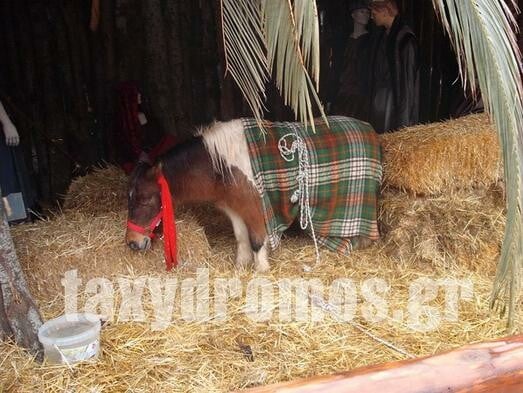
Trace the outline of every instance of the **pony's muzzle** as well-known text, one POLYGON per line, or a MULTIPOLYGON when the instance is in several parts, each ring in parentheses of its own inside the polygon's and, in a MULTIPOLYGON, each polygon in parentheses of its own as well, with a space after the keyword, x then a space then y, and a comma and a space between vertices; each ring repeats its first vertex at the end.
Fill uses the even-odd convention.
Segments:
POLYGON ((147 236, 137 233, 133 231, 128 231, 126 237, 126 241, 129 248, 135 251, 143 251, 148 250, 151 246, 151 238, 147 236))

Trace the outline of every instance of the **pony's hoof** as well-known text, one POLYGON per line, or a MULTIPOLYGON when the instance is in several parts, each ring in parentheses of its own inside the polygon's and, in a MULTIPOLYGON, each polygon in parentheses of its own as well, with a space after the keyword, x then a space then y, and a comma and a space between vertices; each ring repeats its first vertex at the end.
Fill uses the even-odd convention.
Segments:
POLYGON ((265 273, 269 271, 270 269, 270 265, 268 261, 259 261, 259 262, 255 264, 255 271, 258 273, 265 273))
POLYGON ((268 255, 267 244, 267 239, 265 239, 265 240, 262 247, 256 252, 254 252, 254 267, 256 272, 261 273, 269 272, 270 268, 268 255))
POLYGON ((356 236, 356 237, 351 238, 352 249, 355 250, 359 250, 364 249, 370 247, 373 243, 373 241, 365 237, 360 236, 356 236))
POLYGON ((235 266, 236 268, 241 270, 246 268, 252 261, 252 259, 241 259, 237 258, 235 262, 235 266))
POLYGON ((245 250, 239 249, 237 255, 235 263, 235 266, 240 269, 242 269, 248 266, 253 260, 253 254, 249 247, 249 250, 245 250))

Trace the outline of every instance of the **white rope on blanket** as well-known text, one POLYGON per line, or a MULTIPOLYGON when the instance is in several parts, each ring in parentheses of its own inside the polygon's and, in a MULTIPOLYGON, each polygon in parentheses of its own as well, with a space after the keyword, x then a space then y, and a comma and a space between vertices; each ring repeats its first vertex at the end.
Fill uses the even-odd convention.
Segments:
MULTIPOLYGON (((286 162, 293 162, 297 151, 298 155, 298 174, 296 179, 298 183, 298 189, 294 191, 291 197, 291 202, 295 203, 299 202, 300 212, 300 226, 303 231, 310 225, 311 233, 314 242, 316 257, 315 266, 320 263, 320 254, 313 223, 310 205, 309 190, 309 156, 306 144, 303 139, 296 132, 286 134, 279 139, 278 144, 278 148, 281 156, 286 162), (286 138, 294 138, 290 146, 286 138)), ((308 271, 312 270, 310 266, 304 265, 304 270, 308 271)))

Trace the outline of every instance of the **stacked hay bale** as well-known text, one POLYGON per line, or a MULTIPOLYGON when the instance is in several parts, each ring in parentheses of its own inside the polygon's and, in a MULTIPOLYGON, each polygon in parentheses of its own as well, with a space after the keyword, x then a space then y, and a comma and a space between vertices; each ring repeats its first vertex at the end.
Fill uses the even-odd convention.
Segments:
MULTIPOLYGON (((384 237, 382 246, 389 255, 400 260, 417 260, 446 265, 451 264, 474 267, 478 260, 498 255, 503 236, 505 218, 504 207, 503 169, 497 133, 486 114, 476 114, 444 122, 410 127, 397 132, 381 136, 384 166, 384 178, 380 220, 384 237)), ((493 272, 494 265, 488 271, 493 272)))
MULTIPOLYGON (((157 246, 147 252, 145 259, 143 253, 134 253, 124 243, 127 215, 128 178, 122 170, 112 165, 102 168, 98 168, 88 175, 74 179, 65 198, 62 212, 48 220, 18 227, 12 231, 15 243, 24 246, 18 249, 19 258, 30 268, 30 278, 38 295, 45 297, 52 293, 57 294, 63 291, 61 280, 67 271, 74 269, 86 280, 95 277, 105 277, 109 278, 135 271, 145 274, 164 271, 163 247, 157 246)), ((194 214, 189 209, 179 209, 176 215, 178 252, 179 262, 188 268, 192 264, 209 258, 211 250, 203 228, 194 214)))
MULTIPOLYGON (((62 293, 63 289, 61 281, 66 271, 75 270, 86 280, 96 277, 105 277, 111 279, 119 275, 124 275, 134 271, 141 274, 164 272, 163 248, 158 245, 144 253, 132 252, 124 243, 126 212, 121 210, 100 215, 93 215, 80 212, 67 212, 50 220, 13 228, 12 235, 17 246, 18 255, 28 270, 31 283, 38 296, 45 297, 62 293)), ((197 262, 208 259, 210 255, 210 247, 203 229, 194 216, 187 212, 180 212, 176 220, 178 229, 177 236, 179 262, 187 267, 197 262)))
MULTIPOLYGON (((126 177, 117 168, 109 167, 75 181, 66 199, 64 214, 46 222, 15 227, 12 231, 20 259, 44 317, 49 318, 63 312, 64 297, 60 281, 65 271, 76 269, 84 284, 91 277, 122 277, 133 280, 144 275, 178 279, 193 278, 196 267, 209 267, 210 301, 216 299, 212 283, 215 278, 239 278, 244 286, 253 278, 276 282, 281 279, 312 278, 321 280, 326 286, 340 278, 351 278, 358 286, 364 279, 376 277, 387 280, 391 287, 387 298, 389 310, 408 310, 409 284, 419 278, 450 278, 471 280, 474 297, 459 304, 459 322, 445 321, 436 329, 428 332, 413 331, 405 321, 386 319, 381 323, 369 323, 357 312, 353 323, 342 323, 329 317, 317 322, 287 322, 279 320, 277 309, 268 322, 253 321, 246 316, 244 297, 231 298, 227 304, 227 318, 223 321, 187 322, 180 316, 178 300, 171 325, 166 330, 153 331, 147 323, 126 323, 117 319, 102 329, 102 356, 96 364, 73 367, 41 366, 29 360, 23 352, 8 344, 0 344, 0 385, 8 391, 203 391, 226 391, 313 375, 333 373, 361 366, 402 359, 406 356, 372 337, 380 337, 415 356, 428 355, 467 343, 499 337, 504 334, 504 323, 489 312, 488 299, 504 226, 504 206, 502 194, 494 185, 499 181, 499 161, 494 132, 484 114, 449 122, 411 128, 383 137, 385 180, 380 216, 383 238, 377 245, 346 257, 322 251, 322 262, 309 273, 304 273, 303 265, 315 261, 314 245, 306 235, 291 233, 284 238, 281 246, 271 257, 271 272, 261 277, 249 270, 238 272, 233 266, 235 242, 231 227, 226 218, 205 207, 177 212, 181 259, 189 262, 167 275, 164 270, 162 248, 157 244, 146 254, 130 252, 123 242, 126 201, 126 177), (445 170, 445 162, 454 170, 445 170)), ((446 296, 442 291, 430 305, 441 311, 446 303, 446 296)), ((79 296, 80 309, 86 300, 79 296)), ((358 311, 363 300, 358 296, 358 311)))
POLYGON ((108 165, 105 167, 96 168, 89 175, 76 178, 71 184, 65 197, 63 206, 64 210, 69 211, 81 212, 95 216, 103 213, 120 211, 126 209, 128 181, 127 177, 121 169, 113 165, 108 165))
POLYGON ((495 261, 499 254, 504 232, 505 220, 503 199, 496 192, 480 191, 469 193, 456 193, 438 196, 418 197, 386 191, 381 201, 380 224, 383 237, 380 246, 387 255, 394 259, 412 264, 423 262, 434 265, 467 267, 473 270, 487 268, 486 272, 493 273, 495 269, 495 264, 485 265, 485 260, 495 261))
POLYGON ((456 191, 471 191, 475 189, 488 189, 502 181, 503 170, 497 134, 486 114, 476 114, 444 122, 406 128, 398 132, 381 135, 384 166, 384 185, 413 194, 428 195, 437 195, 446 194, 456 191))

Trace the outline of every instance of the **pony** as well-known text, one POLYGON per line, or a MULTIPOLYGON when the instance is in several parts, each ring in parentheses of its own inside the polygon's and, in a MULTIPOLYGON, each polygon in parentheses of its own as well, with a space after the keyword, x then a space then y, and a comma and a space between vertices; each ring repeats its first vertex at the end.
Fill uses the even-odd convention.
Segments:
MULTIPOLYGON (((261 172, 253 158, 253 137, 264 147, 272 137, 270 130, 273 125, 277 125, 295 130, 298 123, 268 123, 263 127, 269 130, 267 137, 258 129, 248 134, 247 129, 257 123, 252 119, 237 119, 226 122, 216 122, 201 130, 191 139, 174 147, 153 164, 141 163, 131 175, 128 196, 128 223, 125 237, 127 245, 133 250, 145 250, 149 248, 162 219, 162 211, 169 203, 169 199, 162 200, 163 191, 159 179, 163 179, 166 190, 177 205, 198 204, 211 204, 226 214, 230 220, 237 243, 236 266, 242 268, 254 261, 254 269, 258 272, 269 271, 269 248, 275 248, 280 236, 270 236, 288 228, 297 217, 302 202, 317 201, 317 194, 309 194, 310 185, 301 183, 307 176, 281 167, 276 178, 283 178, 289 174, 300 179, 300 190, 294 190, 294 196, 287 198, 287 191, 273 190, 276 196, 300 202, 285 219, 285 225, 280 225, 275 232, 268 224, 267 210, 274 210, 264 195, 270 191, 270 183, 261 184, 261 172)), ((340 143, 330 137, 331 129, 322 141, 329 141, 321 150, 337 149, 337 161, 325 169, 338 180, 346 178, 353 184, 362 184, 362 157, 345 157, 345 153, 340 153, 340 143), (345 176, 347 165, 354 166, 353 161, 358 163, 357 176, 345 176)), ((347 226, 341 225, 343 229, 340 236, 347 237, 349 243, 344 243, 343 247, 358 248, 367 246, 376 238, 377 224, 371 236, 360 236, 359 232, 347 230, 347 226)), ((329 194, 329 206, 334 205, 339 198, 346 204, 354 203, 355 195, 347 195, 346 184, 341 187, 333 184, 334 192, 322 190, 321 195, 329 194)), ((373 139, 375 133, 368 124, 349 119, 354 125, 348 134, 344 128, 343 135, 350 135, 349 142, 344 138, 344 143, 349 144, 354 135, 363 135, 359 129, 363 126, 365 132, 372 140, 371 146, 378 142, 378 151, 371 154, 379 154, 379 141, 373 139)), ((359 213, 355 222, 351 211, 350 228, 369 222, 374 225, 375 215, 368 219, 359 213)), ((376 163, 378 170, 372 168, 368 171, 379 184, 381 177, 380 163, 376 163)), ((318 237, 332 235, 324 230, 325 225, 314 222, 318 237)), ((375 208, 375 195, 379 187, 372 186, 370 197, 363 198, 375 208)), ((304 145, 293 143, 294 151, 306 154, 304 145)), ((317 176, 324 180, 317 170, 311 170, 311 177, 317 176)), ((301 139, 297 134, 289 135, 295 137, 294 142, 301 139)), ((358 144, 357 152, 363 151, 358 144)), ((315 163, 308 163, 314 169, 315 163)), ((284 164, 290 160, 281 160, 284 164)), ((329 187, 328 181, 323 187, 329 187)), ((346 123, 347 118, 340 118, 346 123)))

